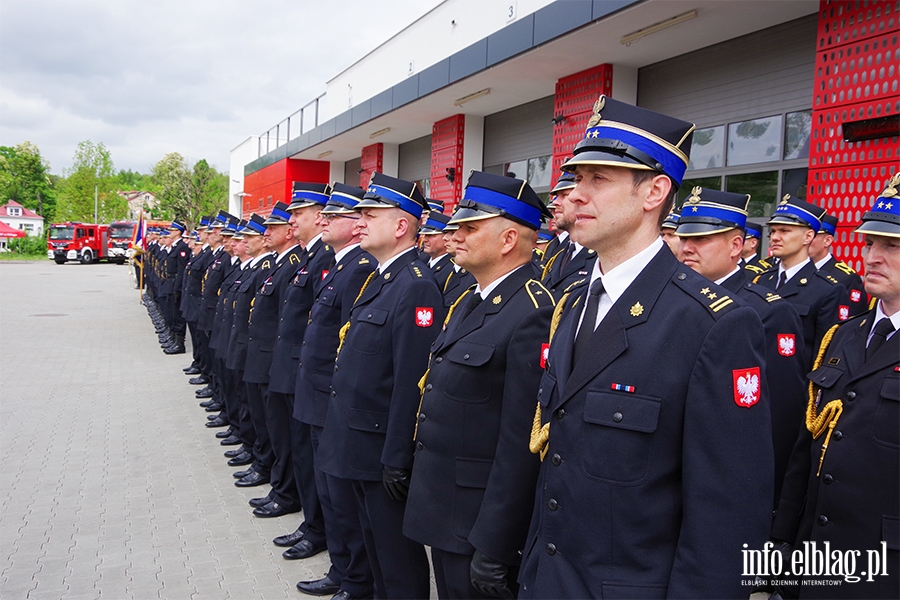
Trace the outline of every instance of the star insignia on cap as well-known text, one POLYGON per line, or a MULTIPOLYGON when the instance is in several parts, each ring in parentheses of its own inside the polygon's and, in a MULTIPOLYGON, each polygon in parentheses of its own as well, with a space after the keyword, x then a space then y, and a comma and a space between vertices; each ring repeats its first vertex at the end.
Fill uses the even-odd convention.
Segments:
POLYGON ((882 209, 885 207, 885 206, 883 202, 879 202, 877 205, 877 208, 882 209))
POLYGON ((502 299, 500 295, 498 293, 498 295, 492 298, 492 303, 495 305, 497 305, 501 303, 502 301, 502 299))
POLYGON ((889 210, 892 208, 893 204, 890 202, 888 202, 885 206, 886 209, 889 210))
POLYGON ((630 315, 633 317, 638 317, 643 313, 644 309, 640 302, 636 302, 630 309, 630 315))

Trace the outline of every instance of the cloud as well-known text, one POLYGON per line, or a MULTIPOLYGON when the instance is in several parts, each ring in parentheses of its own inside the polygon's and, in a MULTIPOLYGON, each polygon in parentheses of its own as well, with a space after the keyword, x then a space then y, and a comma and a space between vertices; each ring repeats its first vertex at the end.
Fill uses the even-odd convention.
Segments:
POLYGON ((28 139, 37 144, 57 174, 70 165, 78 140, 102 141, 110 150, 117 167, 146 172, 168 152, 177 151, 195 160, 205 158, 222 169, 227 168, 229 150, 250 135, 259 134, 323 92, 326 81, 440 2, 436 0, 297 0, 288 2, 275 0, 66 0, 4 0, 0 5, 0 78, 0 145, 14 145, 28 139))

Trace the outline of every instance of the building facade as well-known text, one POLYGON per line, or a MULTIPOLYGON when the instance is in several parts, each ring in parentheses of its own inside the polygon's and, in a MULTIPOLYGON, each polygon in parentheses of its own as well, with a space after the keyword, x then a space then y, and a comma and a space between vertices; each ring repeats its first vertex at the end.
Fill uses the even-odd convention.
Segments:
POLYGON ((43 236, 44 230, 44 221, 43 217, 14 201, 10 200, 6 205, 0 206, 0 221, 15 229, 23 231, 29 236, 35 237, 39 237, 43 236))
POLYGON ((326 83, 326 92, 262 135, 250 137, 231 152, 231 209, 235 214, 268 213, 275 202, 289 199, 292 180, 335 181, 365 186, 374 170, 420 183, 427 196, 444 201, 448 213, 459 200, 469 170, 478 169, 527 179, 538 193, 547 193, 558 175, 558 169, 582 135, 594 102, 602 94, 693 122, 697 125, 682 200, 695 185, 751 194, 751 216, 769 216, 782 195, 791 193, 823 206, 841 219, 835 255, 860 270, 862 239, 852 233, 869 201, 883 188, 897 164, 900 97, 898 82, 900 6, 896 0, 787 0, 776 2, 721 2, 717 0, 490 0, 474 6, 465 0, 447 0, 326 83))

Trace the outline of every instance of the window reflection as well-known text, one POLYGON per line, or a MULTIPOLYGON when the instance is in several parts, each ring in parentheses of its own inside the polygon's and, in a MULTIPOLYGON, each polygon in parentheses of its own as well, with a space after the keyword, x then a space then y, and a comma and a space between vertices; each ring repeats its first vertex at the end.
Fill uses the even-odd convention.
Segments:
POLYGON ((677 193, 676 206, 682 206, 684 202, 691 194, 692 189, 699 186, 706 189, 721 190, 722 178, 719 176, 715 177, 684 179, 677 193))
POLYGON ((697 170, 723 167, 724 125, 721 126, 713 127, 696 130, 693 135, 688 170, 697 170))
POLYGON ((784 142, 784 160, 808 158, 810 144, 812 119, 811 110, 807 110, 787 113, 786 118, 784 142))
POLYGON ((751 198, 748 207, 749 217, 768 217, 773 214, 778 200, 778 171, 767 171, 769 172, 752 173, 726 176, 725 191, 743 194, 750 194, 751 198))
POLYGON ((728 140, 727 161, 730 166, 763 162, 780 161, 782 154, 782 115, 773 116, 729 124, 728 129, 728 140))

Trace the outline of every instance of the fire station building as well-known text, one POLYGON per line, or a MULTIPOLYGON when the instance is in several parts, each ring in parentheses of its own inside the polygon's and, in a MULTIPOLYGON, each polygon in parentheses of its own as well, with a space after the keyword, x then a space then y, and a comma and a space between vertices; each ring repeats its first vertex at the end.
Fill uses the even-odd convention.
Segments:
POLYGON ((900 132, 900 44, 900 3, 896 0, 782 0, 743 2, 698 0, 446 0, 326 83, 326 91, 261 135, 249 138, 231 151, 231 213, 267 215, 276 201, 289 201, 292 181, 344 182, 365 187, 373 171, 419 182, 426 196, 444 201, 448 213, 460 198, 469 170, 475 169, 527 179, 538 193, 548 194, 560 167, 582 135, 594 103, 601 94, 696 123, 690 162, 680 193, 682 201, 694 185, 751 194, 751 217, 769 216, 786 192, 823 206, 840 219, 834 254, 860 271, 862 239, 851 232, 870 203, 897 169, 900 132))

